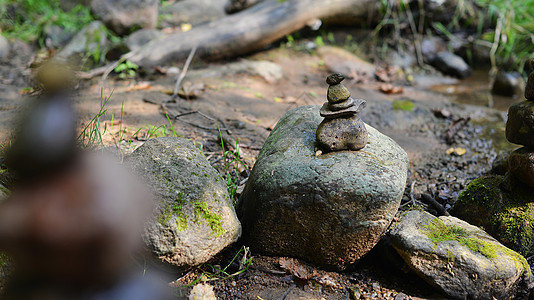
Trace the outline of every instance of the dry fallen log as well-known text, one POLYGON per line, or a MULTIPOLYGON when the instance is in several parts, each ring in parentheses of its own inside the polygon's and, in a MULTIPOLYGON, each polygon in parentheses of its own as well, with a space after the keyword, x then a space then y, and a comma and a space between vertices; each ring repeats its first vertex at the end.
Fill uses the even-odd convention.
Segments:
POLYGON ((368 20, 369 12, 376 12, 381 1, 369 0, 288 0, 281 2, 277 0, 267 0, 250 8, 240 12, 192 29, 186 32, 180 32, 172 34, 162 39, 153 41, 140 49, 125 55, 131 55, 129 60, 147 69, 174 61, 185 59, 193 47, 198 46, 197 56, 201 58, 216 59, 243 55, 259 49, 289 34, 302 28, 313 19, 339 19, 348 20, 352 23, 363 23, 368 20))
POLYGON ((265 0, 229 0, 227 4, 225 6, 225 11, 227 14, 231 14, 236 13, 261 2, 265 0))
MULTIPOLYGON (((384 16, 380 15, 381 1, 369 0, 262 0, 261 2, 242 11, 194 28, 186 32, 179 32, 171 34, 162 39, 152 41, 140 49, 124 55, 131 55, 130 60, 142 67, 148 69, 174 61, 184 60, 193 47, 198 46, 197 57, 208 59, 217 59, 244 55, 260 49, 273 42, 304 27, 315 20, 320 19, 326 22, 356 25, 363 24, 370 26, 378 23, 384 16)), ((444 7, 454 7, 459 0, 446 0, 444 6, 435 4, 441 1, 429 0, 423 0, 423 10, 427 16, 444 16, 444 7)), ((389 5, 394 6, 399 3, 390 0, 389 5)), ((417 4, 419 0, 410 0, 407 2, 417 4)), ((413 19, 416 15, 410 15, 413 19)))

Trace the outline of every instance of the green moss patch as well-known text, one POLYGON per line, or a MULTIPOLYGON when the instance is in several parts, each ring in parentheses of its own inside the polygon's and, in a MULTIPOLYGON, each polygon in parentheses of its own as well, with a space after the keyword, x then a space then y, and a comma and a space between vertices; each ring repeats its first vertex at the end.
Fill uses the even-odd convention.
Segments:
POLYGON ((494 203, 500 199, 500 194, 499 187, 502 182, 502 177, 498 176, 489 176, 487 177, 481 177, 474 180, 468 185, 466 189, 462 192, 458 198, 458 203, 474 203, 482 205, 485 205, 489 203, 494 203))
POLYGON ((534 245, 534 203, 531 202, 521 206, 512 206, 506 207, 492 217, 492 223, 500 233, 500 237, 505 243, 514 245, 517 250, 523 253, 532 253, 532 245, 534 245))
POLYGON ((185 202, 183 193, 179 193, 177 198, 170 206, 166 206, 163 212, 159 215, 158 220, 159 223, 165 226, 167 224, 172 220, 176 221, 176 226, 178 231, 185 231, 187 228, 187 219, 182 211, 183 206, 185 202))
MULTIPOLYGON (((455 241, 468 248, 471 252, 480 254, 489 259, 498 259, 499 255, 505 255, 511 258, 516 263, 517 267, 522 269, 525 272, 530 272, 530 268, 525 258, 518 253, 501 245, 479 239, 470 235, 466 230, 458 226, 445 224, 444 222, 436 218, 431 221, 427 224, 423 226, 423 231, 435 245, 445 241, 455 241)), ((454 261, 454 255, 448 251, 447 254, 449 261, 452 257, 454 261)))
POLYGON ((406 100, 394 100, 392 104, 394 110, 412 111, 415 106, 413 102, 409 100, 405 99, 406 100))
POLYGON ((0 269, 4 268, 5 267, 10 263, 10 259, 5 253, 1 252, 0 253, 0 269))
POLYGON ((217 237, 219 237, 227 231, 222 227, 221 216, 212 213, 208 207, 207 202, 196 202, 194 207, 195 217, 195 221, 197 224, 200 220, 200 218, 204 219, 208 224, 217 237))
POLYGON ((502 243, 526 256, 531 256, 534 252, 534 190, 523 184, 514 180, 507 182, 509 191, 501 187, 504 181, 504 176, 485 176, 472 181, 460 195, 452 213, 464 220, 474 225, 481 226, 488 232, 502 243))

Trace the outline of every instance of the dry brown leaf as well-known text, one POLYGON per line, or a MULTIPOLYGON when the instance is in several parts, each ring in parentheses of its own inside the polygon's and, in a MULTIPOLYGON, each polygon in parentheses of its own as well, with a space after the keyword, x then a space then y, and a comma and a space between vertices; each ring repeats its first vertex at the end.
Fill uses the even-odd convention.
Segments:
POLYGON ((350 79, 352 83, 367 83, 369 80, 369 76, 366 74, 362 74, 355 71, 357 70, 351 69, 349 75, 348 73, 348 78, 350 79))
POLYGON ((343 287, 332 278, 328 275, 323 275, 323 276, 316 278, 315 277, 315 281, 324 286, 327 286, 340 289, 343 289, 343 287))
POLYGON ((403 88, 399 86, 394 86, 391 84, 387 83, 385 84, 381 84, 379 88, 381 92, 385 93, 386 94, 399 94, 403 93, 403 88))
POLYGON ((140 82, 132 86, 128 87, 127 91, 132 91, 143 90, 150 89, 151 87, 150 83, 146 82, 140 82))
POLYGON ((377 80, 384 82, 390 82, 391 80, 391 79, 388 73, 385 69, 378 67, 377 68, 375 72, 375 76, 377 80))
POLYGON ((446 150, 446 154, 451 155, 461 156, 465 154, 466 153, 466 149, 461 147, 453 148, 452 147, 446 150))
POLYGON ((202 83, 192 84, 190 82, 186 82, 178 92, 178 96, 184 99, 194 99, 199 97, 204 91, 206 87, 206 85, 202 83))
POLYGON ((445 119, 450 117, 451 116, 451 112, 443 108, 439 108, 433 109, 433 115, 439 118, 445 118, 445 119))
POLYGON ((202 283, 194 286, 190 293, 189 300, 217 300, 217 298, 215 294, 212 286, 206 283, 202 283))
POLYGON ((317 275, 317 271, 313 269, 313 270, 306 266, 302 264, 297 260, 293 258, 280 257, 279 262, 280 266, 287 272, 292 275, 300 279, 307 280, 311 279, 317 275))

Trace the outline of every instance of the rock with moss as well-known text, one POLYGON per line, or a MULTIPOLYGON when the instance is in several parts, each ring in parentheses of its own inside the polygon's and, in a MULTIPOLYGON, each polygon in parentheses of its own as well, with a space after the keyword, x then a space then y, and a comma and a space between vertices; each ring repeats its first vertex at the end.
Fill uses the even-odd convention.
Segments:
POLYGON ((4 294, 5 287, 6 287, 10 279, 11 275, 13 272, 13 263, 11 259, 4 253, 0 251, 0 295, 4 294))
POLYGON ((178 267, 186 267, 198 265, 207 261, 227 246, 238 240, 241 233, 241 227, 236 215, 232 201, 228 194, 225 183, 200 150, 190 141, 182 138, 170 137, 149 140, 125 159, 125 163, 130 166, 145 179, 155 196, 157 203, 156 214, 146 227, 144 239, 154 255, 162 261, 178 267))
POLYGON ((504 246, 481 229, 454 217, 441 217, 437 218, 426 212, 418 211, 410 211, 403 216, 400 222, 390 232, 392 245, 408 265, 420 276, 426 281, 452 298, 461 299, 507 299, 517 295, 518 291, 532 287, 532 274, 526 259, 518 253, 504 246))
POLYGON ((378 241, 398 209, 406 182, 408 161, 407 153, 391 139, 366 124, 370 141, 362 151, 338 151, 320 155, 316 153, 318 144, 314 133, 322 119, 319 114, 320 106, 301 106, 288 112, 278 123, 267 139, 252 171, 238 205, 238 213, 243 225, 245 243, 254 250, 265 254, 297 257, 327 268, 344 269, 369 251, 378 241))
POLYGON ((474 225, 483 227, 487 232, 504 244, 525 256, 529 256, 534 255, 534 194, 532 188, 524 184, 510 174, 505 176, 495 175, 484 176, 472 181, 460 195, 455 205, 451 211, 452 214, 474 225))

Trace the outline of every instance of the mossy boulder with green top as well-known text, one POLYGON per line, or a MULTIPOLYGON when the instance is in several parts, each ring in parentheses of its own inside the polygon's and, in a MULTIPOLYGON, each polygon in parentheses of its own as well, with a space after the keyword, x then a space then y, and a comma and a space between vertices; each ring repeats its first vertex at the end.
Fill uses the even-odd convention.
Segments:
POLYGON ((444 216, 437 218, 426 212, 418 211, 411 211, 403 215, 401 222, 394 226, 390 233, 391 241, 393 246, 410 268, 426 281, 452 298, 459 299, 506 299, 516 296, 518 291, 532 288, 533 277, 529 266, 525 258, 518 253, 504 246, 495 239, 479 228, 454 217, 444 216))
POLYGON ((186 267, 198 265, 207 261, 227 246, 238 240, 241 233, 241 226, 237 218, 232 201, 227 191, 225 183, 200 150, 190 140, 174 137, 166 137, 149 140, 125 159, 125 163, 133 168, 146 182, 154 194, 156 202, 156 214, 148 223, 145 229, 144 239, 153 254, 162 261, 178 267, 186 267))
POLYGON ((495 175, 483 176, 472 181, 460 195, 455 205, 451 211, 453 215, 474 225, 483 227, 486 231, 505 245, 526 256, 534 255, 534 189, 521 182, 510 174, 505 176, 495 175))

